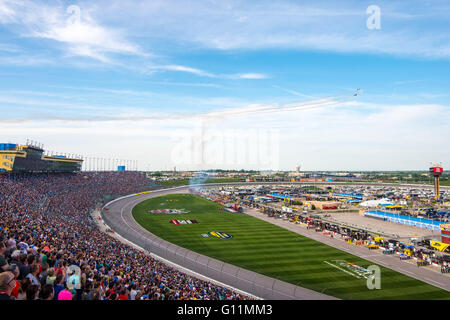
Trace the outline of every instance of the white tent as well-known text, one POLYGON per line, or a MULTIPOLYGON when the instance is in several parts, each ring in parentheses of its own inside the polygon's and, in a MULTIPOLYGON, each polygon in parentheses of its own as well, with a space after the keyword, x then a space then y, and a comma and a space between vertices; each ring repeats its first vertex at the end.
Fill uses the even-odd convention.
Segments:
POLYGON ((392 205, 394 204, 387 199, 380 199, 378 200, 371 200, 365 201, 360 203, 359 206, 364 207, 377 207, 380 205, 392 205))

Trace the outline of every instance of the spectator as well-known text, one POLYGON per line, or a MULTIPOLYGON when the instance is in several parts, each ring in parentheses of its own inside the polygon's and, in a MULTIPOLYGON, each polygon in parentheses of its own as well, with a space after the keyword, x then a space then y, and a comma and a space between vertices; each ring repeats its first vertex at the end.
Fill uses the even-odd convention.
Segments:
POLYGON ((72 300, 73 296, 71 292, 66 287, 61 291, 60 291, 58 295, 58 299, 56 300, 72 300))
POLYGON ((84 288, 84 292, 82 296, 82 300, 92 300, 93 295, 94 291, 93 286, 91 281, 87 281, 84 288))
MULTIPOLYGON (((10 264, 14 264, 18 267, 19 271, 19 273, 18 277, 21 277, 20 276, 20 269, 22 265, 19 260, 20 254, 20 250, 17 250, 17 249, 12 252, 11 257, 10 264)), ((19 279, 21 278, 17 278, 19 279)))
POLYGON ((33 265, 30 266, 30 272, 26 277, 30 279, 32 283, 33 284, 37 286, 41 285, 40 284, 40 283, 37 278, 37 277, 39 270, 38 266, 33 264, 33 265))
POLYGON ((55 282, 56 279, 55 272, 54 268, 49 268, 47 271, 46 284, 49 284, 53 286, 55 282))
POLYGON ((134 283, 131 285, 130 296, 130 300, 137 300, 135 299, 137 294, 136 288, 136 285, 134 283))
POLYGON ((40 292, 39 286, 34 284, 31 284, 26 290, 26 300, 37 300, 39 295, 39 290, 40 292))
POLYGON ((54 289, 52 285, 48 284, 47 284, 43 286, 41 292, 41 299, 44 300, 53 300, 54 294, 54 289))
POLYGON ((56 281, 55 279, 56 284, 54 286, 54 300, 58 300, 58 296, 61 291, 64 290, 63 274, 58 274, 60 275, 56 276, 56 281))
POLYGON ((129 300, 127 294, 126 296, 126 291, 127 290, 123 289, 120 292, 120 294, 117 299, 118 300, 129 300))
POLYGON ((26 300, 26 291, 31 284, 31 282, 29 278, 25 278, 21 280, 19 289, 18 290, 18 295, 17 300, 26 300))
POLYGON ((12 239, 7 240, 6 245, 5 256, 6 258, 10 258, 12 253, 16 248, 16 242, 15 240, 11 238, 12 239))
POLYGON ((15 264, 10 264, 9 268, 8 269, 9 272, 13 273, 15 281, 15 287, 12 291, 11 294, 16 300, 18 297, 20 287, 20 283, 17 279, 20 272, 18 266, 15 264))
POLYGON ((29 272, 29 268, 27 259, 27 255, 23 253, 22 252, 19 256, 19 264, 18 264, 20 272, 19 276, 19 280, 21 280, 25 278, 28 274, 29 272))
POLYGON ((41 287, 45 285, 48 276, 47 271, 49 267, 50 266, 46 263, 43 263, 41 266, 41 272, 39 274, 39 281, 41 285, 41 287))
POLYGON ((0 300, 14 300, 14 297, 11 296, 11 293, 15 286, 15 281, 14 274, 8 271, 7 271, 0 274, 0 300))
POLYGON ((4 254, 5 254, 6 249, 5 245, 3 241, 0 241, 0 272, 3 272, 7 270, 9 266, 9 265, 6 259, 4 254))

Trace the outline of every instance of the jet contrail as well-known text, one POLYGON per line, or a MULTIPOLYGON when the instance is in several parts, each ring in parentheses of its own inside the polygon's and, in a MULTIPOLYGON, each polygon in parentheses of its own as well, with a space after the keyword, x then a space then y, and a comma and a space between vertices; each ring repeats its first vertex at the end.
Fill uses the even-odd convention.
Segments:
POLYGON ((192 118, 201 118, 206 120, 218 118, 244 116, 249 115, 276 112, 289 112, 333 106, 338 105, 352 97, 359 95, 361 91, 358 89, 351 95, 340 95, 328 96, 311 100, 298 104, 281 106, 277 103, 266 105, 252 106, 215 111, 204 113, 192 113, 186 114, 178 113, 166 114, 162 113, 142 115, 125 115, 107 116, 103 115, 95 116, 87 116, 67 117, 42 114, 37 114, 22 118, 16 119, 1 119, 0 123, 19 123, 36 120, 50 120, 74 122, 97 121, 132 121, 155 120, 180 120, 192 118))
POLYGON ((209 118, 231 116, 237 116, 248 115, 256 113, 282 112, 295 111, 337 105, 343 102, 349 98, 359 94, 356 93, 351 96, 347 95, 338 95, 315 99, 310 101, 294 105, 289 105, 280 107, 274 106, 249 107, 245 108, 234 109, 221 111, 211 112, 203 115, 203 117, 209 118))

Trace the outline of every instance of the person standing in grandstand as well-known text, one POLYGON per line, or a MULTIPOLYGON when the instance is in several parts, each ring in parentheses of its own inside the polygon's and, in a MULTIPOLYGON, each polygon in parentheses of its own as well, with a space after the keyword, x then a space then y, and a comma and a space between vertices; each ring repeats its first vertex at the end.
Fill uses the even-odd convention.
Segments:
POLYGON ((64 288, 63 281, 64 281, 63 276, 64 275, 60 274, 56 276, 56 278, 54 288, 54 296, 53 300, 58 300, 58 296, 61 291, 65 289, 64 288))
POLYGON ((48 284, 47 284, 43 286, 41 292, 41 299, 44 300, 53 300, 54 294, 54 289, 52 285, 48 284))
POLYGON ((4 253, 5 255, 6 247, 3 241, 0 241, 0 272, 3 272, 7 270, 9 266, 9 265, 6 259, 4 253))
POLYGON ((10 266, 8 269, 9 272, 13 273, 15 281, 15 287, 12 291, 11 295, 16 299, 17 299, 19 293, 20 283, 17 279, 20 272, 18 266, 14 264, 10 264, 10 266))
POLYGON ((130 296, 130 300, 135 300, 137 293, 136 289, 136 285, 134 283, 131 285, 130 296))
POLYGON ((17 278, 18 279, 20 280, 20 270, 21 264, 19 260, 20 255, 20 251, 16 249, 16 250, 13 251, 11 255, 10 265, 14 264, 18 267, 19 271, 19 274, 17 278))
POLYGON ((54 284, 56 279, 55 272, 54 268, 49 268, 47 272, 47 275, 45 284, 49 284, 53 286, 54 284))
POLYGON ((92 282, 88 280, 84 286, 84 291, 82 296, 82 300, 92 300, 93 295, 94 291, 92 287, 93 286, 92 282))
POLYGON ((26 300, 26 292, 27 288, 31 285, 31 282, 29 278, 25 278, 20 281, 20 286, 18 289, 18 293, 17 300, 26 300))
POLYGON ((72 295, 71 291, 68 290, 67 285, 66 287, 65 285, 63 290, 59 292, 57 300, 71 300, 73 299, 73 295, 72 295))
POLYGON ((23 280, 29 272, 29 268, 26 254, 21 253, 19 256, 19 264, 18 264, 20 272, 18 280, 23 280))
POLYGON ((8 271, 0 274, 0 300, 14 300, 14 299, 11 295, 12 290, 14 289, 16 284, 15 281, 14 274, 8 271))
POLYGON ((28 275, 26 277, 30 279, 32 283, 33 284, 37 286, 41 285, 37 278, 38 272, 39 274, 39 269, 37 265, 34 264, 30 266, 30 271, 28 275))
POLYGON ((117 300, 129 300, 128 297, 128 295, 126 293, 126 289, 122 289, 120 292, 120 294, 118 296, 117 300))
POLYGON ((40 289, 38 285, 32 284, 27 288, 26 293, 26 300, 37 300, 39 296, 40 289))
POLYGON ((10 238, 10 239, 6 241, 6 246, 5 255, 6 259, 7 259, 11 258, 11 254, 12 254, 15 249, 16 251, 16 241, 14 239, 10 238))
POLYGON ((42 288, 46 283, 46 281, 48 276, 47 271, 49 267, 50 266, 46 263, 42 263, 41 266, 42 271, 39 274, 39 281, 42 288))

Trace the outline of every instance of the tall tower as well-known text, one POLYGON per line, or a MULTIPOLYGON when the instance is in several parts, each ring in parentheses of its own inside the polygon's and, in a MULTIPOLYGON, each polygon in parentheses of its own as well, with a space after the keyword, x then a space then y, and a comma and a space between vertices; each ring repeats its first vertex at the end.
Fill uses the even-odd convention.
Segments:
POLYGON ((429 169, 430 173, 434 178, 434 180, 435 200, 439 200, 440 196, 439 185, 439 178, 442 173, 443 173, 443 169, 441 165, 441 164, 436 163, 438 164, 432 164, 432 167, 429 169))

